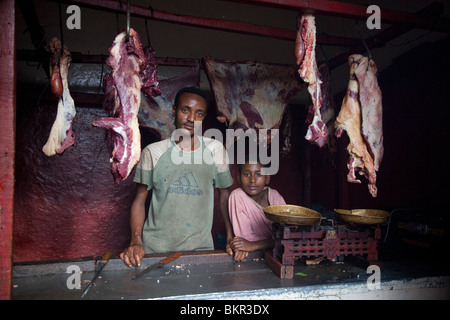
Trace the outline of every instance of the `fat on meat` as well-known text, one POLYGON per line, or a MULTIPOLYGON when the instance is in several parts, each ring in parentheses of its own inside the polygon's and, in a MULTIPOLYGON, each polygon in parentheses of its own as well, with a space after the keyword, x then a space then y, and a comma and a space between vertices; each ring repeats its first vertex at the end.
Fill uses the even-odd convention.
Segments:
POLYGON ((146 60, 142 47, 139 36, 135 30, 130 27, 129 38, 129 42, 126 41, 126 35, 125 31, 117 35, 109 52, 110 54, 105 63, 111 67, 111 71, 104 76, 104 88, 105 94, 103 104, 104 109, 108 111, 110 117, 101 118, 91 123, 95 126, 107 129, 107 137, 108 147, 111 153, 111 170, 115 183, 119 184, 121 180, 126 179, 140 158, 141 148, 141 143, 138 119, 138 113, 141 100, 141 96, 142 80, 141 76, 146 60))
MULTIPOLYGON (((278 129, 280 125, 289 100, 301 90, 301 83, 298 77, 295 66, 272 65, 256 62, 215 61, 210 57, 203 57, 205 71, 215 98, 218 114, 217 118, 220 122, 227 123, 230 129, 254 129, 258 132, 261 129, 271 130, 269 137, 258 135, 258 139, 268 139, 264 142, 269 143, 273 133, 271 129, 278 129)), ((227 144, 233 143, 228 140, 227 144)))
POLYGON ((62 153, 69 147, 75 144, 75 137, 72 128, 72 124, 73 120, 76 115, 75 103, 70 94, 68 82, 68 70, 70 66, 71 59, 71 55, 65 45, 61 53, 62 44, 60 40, 54 37, 49 44, 51 55, 51 76, 52 74, 51 80, 52 92, 59 97, 56 119, 53 124, 47 141, 42 150, 47 156, 51 156, 62 153))
POLYGON ((157 96, 150 96, 143 94, 141 98, 141 103, 138 115, 139 123, 141 127, 146 128, 150 131, 157 134, 161 140, 169 137, 175 129, 174 118, 172 112, 172 108, 174 101, 177 92, 184 87, 199 87, 200 83, 200 64, 199 62, 180 75, 172 78, 159 81, 159 86, 161 94, 157 96))
POLYGON ((374 169, 378 171, 384 154, 383 137, 383 131, 382 118, 383 114, 382 105, 382 92, 378 85, 377 76, 377 68, 375 62, 363 56, 354 56, 354 60, 359 59, 359 65, 355 70, 355 74, 359 84, 359 97, 361 106, 362 120, 362 133, 367 145, 368 149, 374 160, 374 169))
POLYGON ((315 17, 311 14, 305 14, 297 18, 297 35, 296 39, 295 52, 297 63, 299 66, 298 72, 303 81, 308 84, 308 91, 311 97, 312 104, 310 113, 314 115, 310 125, 308 127, 305 139, 321 147, 324 146, 327 141, 328 131, 326 123, 323 121, 321 112, 322 102, 321 83, 320 74, 318 69, 315 55, 316 39, 316 34, 315 17))
POLYGON ((356 178, 356 172, 366 177, 368 181, 368 188, 370 193, 373 197, 377 197, 376 176, 376 171, 374 165, 374 161, 368 149, 362 134, 362 124, 361 107, 359 97, 360 86, 356 77, 355 71, 359 65, 359 55, 351 55, 348 60, 350 67, 350 78, 346 94, 343 100, 340 112, 335 121, 336 127, 336 136, 340 137, 345 130, 349 138, 349 145, 346 147, 349 154, 348 165, 347 182, 360 183, 362 182, 356 178))

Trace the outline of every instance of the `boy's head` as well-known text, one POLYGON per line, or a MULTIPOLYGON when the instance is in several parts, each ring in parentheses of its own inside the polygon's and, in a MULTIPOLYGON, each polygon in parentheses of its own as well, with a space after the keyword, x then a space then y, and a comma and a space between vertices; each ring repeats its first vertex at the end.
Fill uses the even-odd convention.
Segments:
POLYGON ((242 188, 250 197, 257 196, 261 193, 268 184, 270 180, 270 175, 264 175, 262 168, 267 167, 267 165, 264 165, 257 159, 246 157, 245 162, 239 165, 239 174, 238 179, 240 184, 242 188))

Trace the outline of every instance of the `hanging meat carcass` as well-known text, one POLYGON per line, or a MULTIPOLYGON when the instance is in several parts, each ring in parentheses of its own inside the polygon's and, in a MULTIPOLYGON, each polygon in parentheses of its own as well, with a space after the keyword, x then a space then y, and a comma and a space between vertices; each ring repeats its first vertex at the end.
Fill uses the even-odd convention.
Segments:
MULTIPOLYGON (((320 88, 321 100, 320 115, 321 121, 325 124, 327 128, 326 130, 327 134, 325 139, 319 138, 318 142, 319 141, 324 143, 328 145, 328 149, 331 153, 336 151, 336 142, 334 138, 334 133, 335 129, 334 122, 336 115, 336 108, 333 96, 332 94, 331 81, 328 67, 326 63, 322 61, 323 62, 318 62, 319 66, 318 65, 319 76, 321 81, 320 88)), ((312 125, 314 122, 314 118, 316 118, 316 123, 318 118, 316 114, 316 109, 312 103, 309 107, 307 115, 306 122, 308 125, 312 125)), ((312 142, 316 142, 313 139, 312 142)))
POLYGON ((143 51, 146 59, 146 63, 141 75, 142 81, 142 91, 146 96, 151 97, 155 97, 161 95, 162 92, 159 83, 157 76, 157 69, 158 65, 156 59, 154 55, 154 50, 150 46, 146 46, 143 51))
POLYGON ((108 146, 112 155, 110 160, 111 164, 111 169, 116 185, 122 180, 126 179, 140 158, 141 148, 141 141, 138 120, 138 112, 141 101, 142 75, 142 71, 145 66, 146 59, 142 47, 139 36, 135 30, 130 27, 128 43, 126 40, 126 35, 125 31, 116 36, 112 46, 109 51, 110 55, 105 63, 113 69, 104 77, 104 88, 105 94, 103 104, 104 109, 108 111, 110 117, 101 118, 93 122, 92 125, 108 129, 107 134, 108 146))
POLYGON ((160 139, 165 139, 169 137, 175 129, 174 120, 172 113, 172 108, 174 101, 177 92, 184 87, 199 87, 200 83, 200 63, 198 63, 179 76, 172 78, 159 81, 159 86, 161 94, 157 96, 142 95, 141 104, 138 116, 140 126, 147 128, 158 135, 160 139))
POLYGON ((71 60, 71 55, 66 47, 62 48, 62 44, 60 40, 56 38, 52 38, 48 45, 48 49, 51 53, 50 64, 50 83, 52 92, 59 98, 56 118, 51 129, 48 139, 42 150, 47 156, 51 156, 62 153, 69 147, 75 144, 75 137, 72 130, 72 123, 76 113, 74 101, 70 94, 68 83, 68 71, 71 60))
POLYGON ((328 132, 326 122, 322 119, 321 108, 323 103, 322 99, 320 74, 318 69, 315 55, 316 37, 315 17, 311 14, 307 14, 297 17, 297 34, 295 48, 295 54, 298 67, 299 65, 298 73, 305 83, 308 83, 308 91, 311 97, 312 103, 309 112, 313 116, 308 127, 305 139, 321 147, 327 142, 328 132))
MULTIPOLYGON (((217 118, 222 124, 226 122, 231 129, 256 129, 278 129, 287 105, 291 97, 295 96, 302 88, 296 72, 296 68, 255 62, 246 62, 242 63, 227 61, 216 61, 209 57, 203 57, 206 74, 215 98, 218 114, 217 118)), ((270 135, 265 142, 270 143, 270 135)), ((227 145, 233 142, 227 141, 227 145)))
POLYGON ((378 171, 384 154, 382 116, 383 116, 382 103, 382 92, 378 85, 377 76, 377 68, 375 62, 363 56, 354 56, 353 60, 359 59, 358 66, 355 70, 355 74, 359 84, 359 97, 361 105, 362 119, 362 133, 367 145, 369 153, 371 154, 374 160, 374 169, 378 171))
MULTIPOLYGON (((350 67, 350 78, 346 95, 344 98, 340 112, 336 120, 336 136, 340 137, 345 129, 350 141, 347 150, 349 154, 347 182, 362 183, 356 177, 356 171, 367 178, 369 191, 373 197, 377 197, 376 176, 377 176, 375 162, 366 141, 371 140, 380 141, 380 137, 373 138, 365 137, 362 128, 368 124, 370 128, 374 124, 380 124, 381 115, 379 114, 381 106, 381 90, 373 93, 379 97, 370 101, 376 101, 375 106, 372 102, 368 107, 366 97, 363 97, 365 108, 372 108, 372 112, 362 111, 362 103, 361 96, 369 95, 368 88, 375 89, 365 84, 362 86, 356 74, 357 69, 360 76, 364 76, 361 74, 374 71, 362 70, 358 68, 367 68, 367 62, 364 67, 362 64, 365 60, 362 55, 351 55, 348 60, 350 67)), ((368 135, 376 134, 380 134, 380 130, 368 129, 368 135)))

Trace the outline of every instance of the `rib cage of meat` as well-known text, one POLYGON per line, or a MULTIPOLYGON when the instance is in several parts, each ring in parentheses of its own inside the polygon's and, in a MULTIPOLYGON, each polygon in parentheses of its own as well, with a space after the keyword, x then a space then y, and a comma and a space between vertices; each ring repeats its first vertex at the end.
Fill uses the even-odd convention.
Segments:
POLYGON ((50 44, 59 48, 59 52, 54 46, 51 51, 54 54, 60 55, 59 64, 59 70, 62 82, 62 94, 59 98, 56 118, 53 124, 47 141, 42 150, 48 156, 54 156, 56 153, 61 154, 69 147, 75 144, 75 137, 72 130, 72 123, 76 113, 74 101, 70 94, 68 82, 68 70, 70 65, 71 59, 70 53, 64 45, 63 53, 61 55, 61 43, 58 39, 57 41, 52 41, 50 44))
POLYGON ((109 112, 110 117, 101 118, 93 122, 92 125, 108 129, 107 134, 108 146, 112 154, 110 159, 111 165, 111 169, 116 185, 122 180, 126 179, 140 158, 141 147, 140 142, 140 134, 138 120, 138 112, 141 100, 141 93, 142 83, 141 74, 146 62, 139 36, 133 29, 130 29, 128 42, 126 42, 126 34, 123 32, 116 36, 112 46, 109 51, 110 55, 106 62, 112 69, 104 78, 104 87, 105 95, 103 103, 103 108, 109 112))
POLYGON ((199 87, 200 83, 200 63, 198 63, 182 74, 176 77, 159 81, 159 85, 161 92, 161 94, 157 96, 142 95, 141 104, 138 116, 140 126, 150 129, 150 131, 157 133, 160 139, 165 139, 169 137, 175 129, 174 118, 172 112, 172 108, 174 101, 177 92, 184 87, 192 86, 193 87, 199 87))
MULTIPOLYGON (((297 94, 302 87, 296 73, 296 68, 277 65, 271 65, 255 62, 246 62, 216 61, 209 57, 203 57, 205 71, 215 98, 218 114, 217 119, 221 122, 226 122, 231 129, 256 129, 278 129, 290 98, 297 94)), ((265 142, 270 143, 270 134, 265 142)), ((227 144, 233 142, 227 140, 227 144)))
POLYGON ((308 83, 308 91, 311 97, 312 105, 310 112, 313 116, 311 123, 308 127, 305 139, 321 147, 326 143, 328 135, 327 127, 322 118, 321 110, 322 104, 321 81, 318 69, 315 55, 316 37, 315 17, 311 14, 306 14, 300 17, 297 17, 297 35, 296 39, 295 52, 297 63, 299 66, 298 73, 305 83, 308 83))
POLYGON ((362 55, 352 55, 349 57, 350 73, 350 78, 346 95, 343 100, 341 109, 336 121, 336 136, 340 137, 345 129, 350 141, 347 150, 349 154, 348 165, 348 170, 347 181, 355 183, 362 183, 356 177, 356 172, 367 177, 369 192, 373 197, 377 197, 376 176, 376 172, 374 160, 368 149, 362 131, 363 124, 366 120, 361 113, 360 95, 362 89, 355 74, 355 72, 360 65, 362 55))

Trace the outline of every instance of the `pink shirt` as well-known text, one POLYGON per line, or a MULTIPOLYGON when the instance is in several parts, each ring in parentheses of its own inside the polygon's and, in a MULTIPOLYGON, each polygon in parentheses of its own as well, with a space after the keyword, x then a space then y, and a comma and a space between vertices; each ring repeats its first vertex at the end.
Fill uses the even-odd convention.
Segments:
MULTIPOLYGON (((235 236, 243 238, 249 241, 258 241, 272 238, 272 220, 267 219, 263 211, 263 207, 245 193, 242 188, 237 188, 230 193, 229 200, 229 209, 230 221, 232 225, 235 236)), ((268 191, 269 204, 272 205, 286 204, 282 196, 274 189, 267 187, 268 191)))

